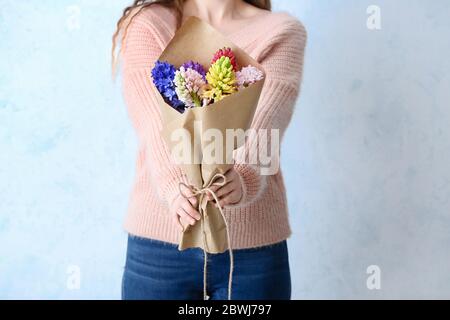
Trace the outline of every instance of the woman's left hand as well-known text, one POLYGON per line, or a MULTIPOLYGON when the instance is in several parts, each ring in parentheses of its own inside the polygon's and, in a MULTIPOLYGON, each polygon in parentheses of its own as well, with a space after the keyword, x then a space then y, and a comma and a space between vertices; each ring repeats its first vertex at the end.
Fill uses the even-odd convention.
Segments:
MULTIPOLYGON (((219 200, 219 204, 222 208, 227 205, 232 205, 238 203, 242 198, 243 194, 243 190, 240 177, 236 171, 232 168, 225 173, 226 180, 226 184, 222 187, 216 186, 211 187, 211 190, 215 192, 216 195, 219 200)), ((214 199, 212 195, 208 193, 208 200, 213 201, 214 199)))

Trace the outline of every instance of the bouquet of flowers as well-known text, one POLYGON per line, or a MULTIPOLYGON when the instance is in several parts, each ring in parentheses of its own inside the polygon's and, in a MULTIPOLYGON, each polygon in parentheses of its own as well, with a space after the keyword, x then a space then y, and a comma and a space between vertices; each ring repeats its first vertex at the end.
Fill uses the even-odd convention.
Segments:
POLYGON ((210 185, 224 183, 224 175, 233 165, 233 151, 245 144, 235 137, 232 142, 217 138, 213 142, 210 137, 206 137, 208 130, 221 133, 224 138, 227 130, 239 130, 246 131, 250 127, 259 99, 265 79, 262 67, 252 58, 209 25, 192 16, 176 33, 151 70, 152 80, 160 95, 157 95, 163 123, 162 136, 172 154, 182 146, 187 153, 187 160, 179 164, 189 180, 190 188, 199 199, 199 211, 202 215, 201 224, 185 227, 180 240, 179 249, 198 247, 210 253, 220 253, 230 249, 228 226, 222 208, 217 208, 215 204, 208 200, 207 193, 210 185), (208 161, 208 153, 213 143, 216 149, 214 161, 208 161), (185 138, 180 140, 180 131, 185 138))
POLYGON ((191 60, 185 63, 178 69, 173 65, 166 61, 157 61, 152 71, 152 76, 154 84, 165 100, 165 102, 181 113, 183 113, 187 108, 204 107, 221 100, 243 88, 262 80, 264 76, 262 71, 251 65, 246 66, 239 71, 238 70, 235 54, 231 48, 223 48, 215 53, 207 73, 201 64, 191 60))

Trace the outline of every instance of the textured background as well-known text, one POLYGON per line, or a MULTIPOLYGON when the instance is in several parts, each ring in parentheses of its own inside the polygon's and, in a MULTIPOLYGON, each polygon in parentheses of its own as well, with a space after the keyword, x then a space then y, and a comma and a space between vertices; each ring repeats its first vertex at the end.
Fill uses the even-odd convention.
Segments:
MULTIPOLYGON (((288 1, 274 0, 276 9, 289 11, 303 21, 309 32, 303 92, 283 147, 283 162, 294 234, 289 241, 295 298, 450 298, 450 164, 450 75, 449 0, 378 0, 319 0, 288 1), (369 30, 366 25, 368 5, 381 7, 381 30, 369 30), (376 264, 381 270, 381 290, 368 290, 366 268, 376 264)), ((0 11, 0 298, 115 299, 120 297, 120 281, 125 251, 125 234, 121 229, 133 177, 136 143, 118 87, 110 81, 109 64, 110 37, 121 9, 131 1, 67 0, 16 1, 5 0, 0 11), (70 284, 73 269, 81 272, 81 287, 74 289, 70 284)))

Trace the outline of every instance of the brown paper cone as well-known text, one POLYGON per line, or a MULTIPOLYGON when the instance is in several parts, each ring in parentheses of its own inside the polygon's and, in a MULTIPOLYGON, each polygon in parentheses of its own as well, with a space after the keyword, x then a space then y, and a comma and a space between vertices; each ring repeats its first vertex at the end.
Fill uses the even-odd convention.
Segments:
MULTIPOLYGON (((190 134, 191 160, 199 159, 198 163, 180 164, 191 185, 199 189, 205 188, 217 172, 223 174, 234 165, 226 160, 232 158, 232 150, 227 150, 225 138, 222 142, 223 158, 220 164, 206 164, 203 157, 205 149, 211 142, 204 139, 203 133, 209 129, 219 130, 226 137, 226 129, 241 129, 245 131, 250 127, 264 83, 262 80, 227 97, 220 101, 202 108, 190 108, 182 115, 166 103, 159 94, 158 99, 161 110, 163 122, 163 129, 161 133, 170 150, 181 142, 172 140, 172 132, 183 127, 190 134), (201 121, 201 128, 195 128, 196 121, 201 121)), ((166 61, 178 67, 189 60, 197 61, 206 68, 210 66, 213 55, 220 49, 224 47, 230 47, 234 51, 238 63, 240 67, 252 65, 263 71, 263 69, 259 64, 242 50, 228 40, 208 24, 192 16, 177 32, 158 60, 166 61)), ((205 233, 203 238, 201 223, 186 228, 182 235, 179 246, 180 250, 195 247, 203 248, 210 253, 220 253, 226 251, 229 247, 227 240, 225 223, 219 211, 212 203, 208 203, 203 223, 205 233), (206 247, 204 248, 204 240, 206 240, 206 247)), ((234 149, 239 148, 238 142, 234 141, 234 149)))

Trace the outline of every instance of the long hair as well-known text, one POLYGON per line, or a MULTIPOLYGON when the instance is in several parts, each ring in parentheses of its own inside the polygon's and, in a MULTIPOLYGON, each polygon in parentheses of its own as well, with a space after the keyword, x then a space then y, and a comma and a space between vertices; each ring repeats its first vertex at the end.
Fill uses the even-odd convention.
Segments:
MULTIPOLYGON (((124 41, 126 37, 128 28, 134 17, 138 14, 145 8, 155 4, 159 4, 173 9, 176 11, 178 18, 178 25, 181 22, 183 6, 186 0, 135 0, 132 5, 125 8, 122 16, 117 23, 117 27, 112 39, 112 63, 113 75, 115 75, 117 63, 119 58, 124 41), (116 53, 119 42, 120 44, 120 49, 119 54, 116 53)), ((271 0, 243 0, 246 2, 258 8, 270 11, 271 9, 271 0)))

